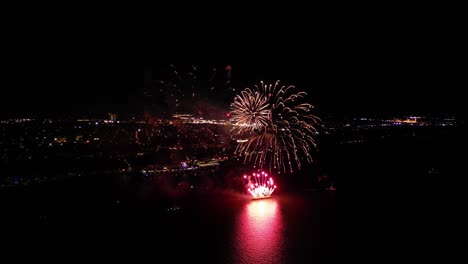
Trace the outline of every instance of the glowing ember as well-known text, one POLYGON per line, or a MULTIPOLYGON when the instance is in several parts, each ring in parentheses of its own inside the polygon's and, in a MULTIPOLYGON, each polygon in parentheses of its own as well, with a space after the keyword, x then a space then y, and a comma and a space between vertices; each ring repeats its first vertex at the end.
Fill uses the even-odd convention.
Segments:
POLYGON ((320 119, 312 114, 313 106, 307 102, 307 93, 296 89, 294 85, 284 86, 278 81, 274 84, 262 83, 246 89, 237 94, 231 106, 230 117, 233 127, 231 131, 233 137, 237 139, 238 144, 234 154, 244 157, 244 163, 252 163, 259 168, 267 168, 271 171, 293 172, 294 168, 301 169, 302 160, 312 162, 311 150, 316 146, 314 138, 317 133, 315 126, 320 119))
POLYGON ((274 183, 272 177, 268 177, 268 174, 262 171, 263 172, 258 173, 254 173, 250 175, 244 175, 244 179, 248 180, 247 181, 246 185, 247 187, 247 191, 252 195, 253 199, 258 199, 269 198, 277 187, 274 183))

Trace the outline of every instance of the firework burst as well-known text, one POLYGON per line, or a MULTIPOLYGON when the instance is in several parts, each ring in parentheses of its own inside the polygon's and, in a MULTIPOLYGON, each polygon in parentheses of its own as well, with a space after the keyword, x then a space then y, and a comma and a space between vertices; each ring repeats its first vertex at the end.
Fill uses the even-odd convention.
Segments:
POLYGON ((263 130, 267 127, 270 121, 271 117, 271 111, 267 97, 262 93, 256 91, 252 91, 249 87, 246 90, 242 91, 240 95, 236 95, 233 105, 231 113, 232 116, 231 121, 236 124, 240 126, 240 131, 247 132, 259 132, 263 130))
POLYGON ((313 161, 309 151, 316 146, 314 139, 316 132, 314 125, 320 120, 310 112, 314 106, 304 102, 307 93, 297 90, 295 86, 286 86, 280 85, 278 80, 275 84, 266 84, 262 81, 259 86, 255 84, 253 88, 247 88, 237 95, 231 107, 231 121, 235 127, 231 131, 233 137, 240 139, 234 154, 244 157, 244 163, 251 162, 260 168, 269 167, 270 171, 275 170, 284 172, 288 171, 293 172, 294 168, 301 169, 301 160, 313 161))
POLYGON ((251 194, 253 199, 258 199, 269 198, 277 187, 273 182, 273 178, 268 176, 268 174, 262 171, 258 173, 254 173, 251 175, 244 175, 244 179, 247 181, 246 185, 247 191, 251 194))

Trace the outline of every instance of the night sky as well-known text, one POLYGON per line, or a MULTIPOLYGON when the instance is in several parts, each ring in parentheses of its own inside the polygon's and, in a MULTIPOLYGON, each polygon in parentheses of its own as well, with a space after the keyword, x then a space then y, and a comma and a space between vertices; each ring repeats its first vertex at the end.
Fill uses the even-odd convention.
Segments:
MULTIPOLYGON (((142 96, 145 85, 145 75, 149 70, 153 79, 168 79, 169 64, 174 63, 183 75, 192 64, 197 65, 201 72, 207 72, 215 66, 221 74, 228 63, 232 67, 232 85, 240 89, 262 80, 274 81, 278 79, 286 84, 293 84, 309 92, 312 101, 322 115, 363 115, 382 114, 386 115, 401 114, 454 114, 458 116, 462 114, 462 98, 460 94, 465 82, 461 80, 461 70, 452 65, 443 57, 409 52, 391 51, 364 59, 334 56, 328 57, 324 55, 308 59, 298 59, 293 62, 284 62, 280 60, 269 62, 178 63, 174 62, 162 63, 156 60, 119 59, 119 57, 65 56, 59 60, 56 56, 46 64, 47 57, 25 57, 13 61, 5 71, 2 79, 1 118, 39 116, 61 117, 72 116, 92 116, 101 117, 110 112, 116 112, 123 116, 134 114, 139 115, 143 111, 142 96)), ((202 75, 200 80, 207 79, 208 74, 202 75)))
POLYGON ((416 12, 402 10, 404 14, 374 12, 369 18, 320 16, 319 8, 306 16, 295 16, 278 20, 282 27, 268 24, 259 26, 252 24, 248 31, 228 24, 237 22, 224 17, 219 31, 214 29, 220 21, 213 22, 214 28, 205 32, 199 27, 184 26, 183 30, 154 22, 147 31, 123 32, 124 24, 112 30, 108 25, 93 24, 87 29, 82 28, 83 24, 61 28, 55 19, 50 25, 42 25, 38 19, 21 27, 8 27, 4 34, 0 75, 1 94, 0 101, 0 117, 40 115, 44 116, 87 115, 105 114, 111 111, 126 114, 142 112, 141 98, 145 84, 145 73, 149 67, 163 76, 171 63, 184 68, 196 63, 201 68, 215 65, 222 70, 228 64, 232 65, 232 81, 241 88, 262 79, 272 81, 279 79, 308 91, 319 112, 326 114, 451 114, 462 115, 462 89, 467 86, 460 49, 464 49, 462 21, 457 21, 458 17, 429 12, 426 17, 418 6, 416 12), (360 23, 349 23, 357 19, 360 23))

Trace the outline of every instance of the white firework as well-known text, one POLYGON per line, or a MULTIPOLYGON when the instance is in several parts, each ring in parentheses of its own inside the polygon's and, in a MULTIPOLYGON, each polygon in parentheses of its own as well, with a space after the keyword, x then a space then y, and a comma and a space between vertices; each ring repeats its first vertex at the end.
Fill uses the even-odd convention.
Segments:
POLYGON ((294 167, 301 168, 301 160, 312 161, 310 153, 311 149, 316 147, 314 138, 316 132, 315 126, 319 119, 310 113, 313 107, 310 103, 303 102, 307 94, 302 91, 297 91, 295 86, 281 86, 278 81, 274 84, 265 84, 261 81, 260 86, 256 85, 252 88, 247 88, 234 98, 234 102, 231 107, 231 122, 233 123, 232 136, 243 139, 236 148, 235 153, 244 157, 244 163, 252 162, 261 168, 269 166, 270 170, 287 171, 293 172, 294 167))

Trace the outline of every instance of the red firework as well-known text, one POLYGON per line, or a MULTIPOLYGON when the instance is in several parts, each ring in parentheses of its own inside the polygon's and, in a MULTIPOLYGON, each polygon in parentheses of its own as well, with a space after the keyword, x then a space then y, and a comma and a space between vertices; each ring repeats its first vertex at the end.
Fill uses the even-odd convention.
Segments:
POLYGON ((244 178, 247 182, 246 187, 248 192, 251 194, 253 199, 258 199, 269 198, 277 187, 274 183, 273 178, 263 171, 254 173, 250 175, 243 175, 244 178))

